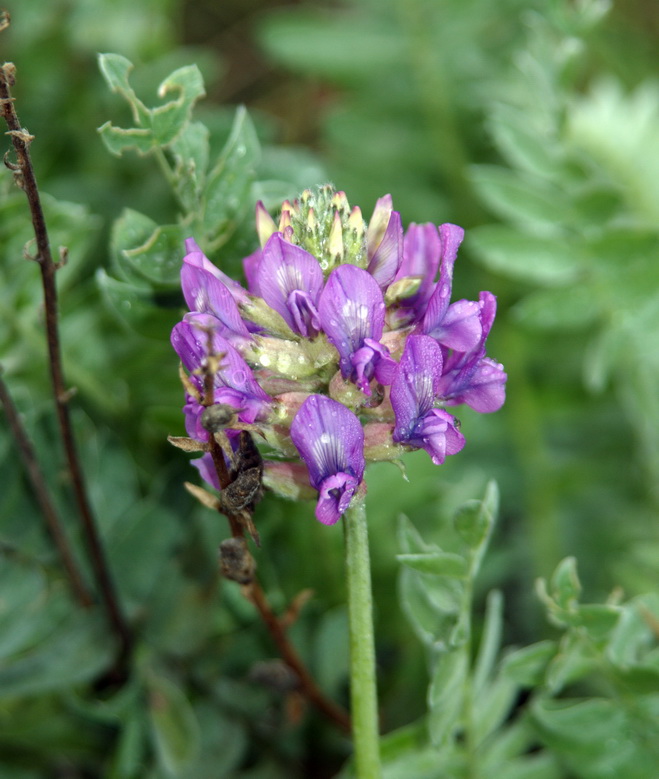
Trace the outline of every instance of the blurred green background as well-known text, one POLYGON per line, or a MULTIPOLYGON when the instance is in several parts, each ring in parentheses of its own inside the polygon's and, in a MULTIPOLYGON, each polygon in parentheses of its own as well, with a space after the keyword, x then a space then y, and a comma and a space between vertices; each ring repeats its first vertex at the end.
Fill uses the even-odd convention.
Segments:
MULTIPOLYGON (((108 90, 96 63, 98 52, 116 52, 136 63, 130 82, 147 105, 157 105, 156 87, 173 69, 196 62, 208 92, 194 113, 208 127, 214 155, 229 136, 237 105, 246 105, 261 144, 254 180, 230 228, 222 233, 211 257, 228 272, 239 274, 239 260, 256 248, 252 204, 262 197, 270 207, 307 187, 330 180, 369 216, 376 199, 389 191, 405 223, 453 221, 467 229, 455 274, 455 297, 476 298, 482 288, 497 294, 499 311, 487 350, 508 370, 508 403, 494 416, 459 410, 466 449, 437 469, 422 452, 407 457, 408 485, 391 465, 372 466, 367 478, 384 730, 407 724, 425 712, 426 663, 397 600, 396 521, 405 512, 426 537, 447 545, 448 519, 461 502, 481 494, 488 479, 497 479, 502 497, 499 523, 477 589, 477 608, 492 586, 505 592, 505 643, 522 644, 555 634, 532 590, 535 578, 549 575, 564 556, 575 555, 588 600, 602 600, 617 586, 630 597, 656 588, 659 554, 659 94, 656 54, 659 6, 650 0, 534 0, 348 0, 332 3, 235 1, 22 0, 9 5, 12 26, 0 35, 3 58, 17 65, 16 106, 24 126, 37 137, 31 149, 54 245, 67 244, 71 260, 59 274, 65 369, 77 392, 74 417, 93 501, 126 612, 140 634, 137 678, 113 696, 88 686, 106 665, 110 646, 99 618, 94 625, 75 616, 7 431, 2 427, 0 483, 0 636, 0 774, 13 777, 77 776, 333 776, 350 748, 312 714, 302 727, 282 724, 279 699, 248 681, 251 664, 274 654, 266 632, 232 586, 218 582, 215 548, 227 534, 222 519, 195 505, 181 483, 197 480, 184 455, 166 444, 167 434, 183 434, 181 388, 168 333, 183 311, 175 282, 126 276, 116 222, 128 207, 161 225, 175 223, 181 210, 153 156, 109 155, 96 129, 108 120, 124 127, 131 119, 122 99, 108 90), (136 704, 155 691, 169 702, 175 724, 136 704), (195 734, 195 755, 166 741, 171 730, 195 734), (137 294, 125 311, 115 303, 128 287, 137 294)), ((307 587, 316 593, 291 632, 327 692, 347 703, 342 533, 316 524, 311 507, 267 497, 255 516, 264 543, 256 558, 267 592, 278 609, 307 587)), ((31 232, 27 209, 7 170, 0 177, 0 362, 78 549, 79 539, 65 487, 46 370, 37 269, 21 257, 31 232)))

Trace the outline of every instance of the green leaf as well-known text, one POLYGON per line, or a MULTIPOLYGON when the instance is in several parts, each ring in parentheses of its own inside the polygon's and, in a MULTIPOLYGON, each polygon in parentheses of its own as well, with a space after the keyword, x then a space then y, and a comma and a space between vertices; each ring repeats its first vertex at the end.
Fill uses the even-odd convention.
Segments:
POLYGON ((561 163, 562 149, 558 140, 552 132, 552 128, 545 126, 542 133, 529 121, 529 116, 518 108, 498 103, 493 109, 490 128, 498 148, 510 163, 512 167, 517 167, 542 177, 554 178, 561 163))
POLYGON ((601 315, 600 304, 591 287, 587 283, 564 288, 544 290, 530 294, 512 308, 516 320, 528 327, 543 330, 552 330, 567 331, 583 329, 593 324, 601 315))
POLYGON ((265 48, 284 63, 305 73, 314 73, 336 81, 351 81, 394 69, 392 64, 403 60, 406 56, 406 40, 399 27, 379 20, 379 16, 367 15, 329 13, 318 9, 296 9, 295 12, 281 13, 269 17, 260 27, 260 39, 265 48), (341 41, 340 52, 335 43, 341 41))
POLYGON ((143 155, 152 151, 154 144, 152 132, 148 129, 138 128, 123 129, 112 125, 111 122, 106 122, 97 129, 107 149, 116 156, 120 156, 126 150, 132 149, 143 155))
POLYGON ((398 524, 398 543, 404 554, 414 554, 425 553, 438 550, 436 546, 428 544, 423 540, 415 526, 407 516, 400 514, 398 524))
POLYGON ((421 573, 430 574, 438 576, 447 576, 451 577, 464 578, 467 572, 467 565, 465 560, 461 555, 440 551, 417 554, 397 554, 397 560, 412 569, 421 573))
POLYGON ((519 691, 516 682, 511 678, 504 675, 498 675, 493 681, 489 683, 477 694, 472 691, 472 717, 473 737, 476 744, 482 744, 495 730, 501 726, 508 717, 514 705, 519 691))
POLYGON ((216 164, 208 177, 204 195, 203 227, 207 234, 222 242, 228 238, 248 209, 253 206, 250 200, 251 187, 255 177, 255 170, 260 154, 260 147, 254 127, 244 107, 240 107, 237 111, 231 133, 216 164))
POLYGON ((316 671, 316 679, 320 687, 333 695, 340 692, 349 676, 349 636, 347 612, 345 605, 333 609, 324 614, 314 637, 314 667, 316 671))
POLYGON ((129 60, 119 55, 103 54, 99 56, 99 65, 109 87, 123 96, 131 106, 134 120, 139 127, 123 129, 113 126, 111 122, 107 122, 99 128, 102 139, 111 153, 119 155, 126 149, 133 148, 143 155, 156 148, 168 146, 180 135, 190 118, 193 106, 198 99, 205 94, 202 75, 196 65, 182 67, 170 74, 161 84, 158 91, 159 97, 163 98, 172 93, 176 94, 175 98, 162 105, 149 109, 138 99, 129 83, 129 74, 133 67, 129 60))
POLYGON ((101 673, 111 661, 114 650, 113 642, 108 637, 105 619, 95 612, 73 612, 46 641, 25 652, 12 662, 5 662, 0 669, 0 699, 39 694, 49 691, 64 689, 89 681, 101 673))
POLYGON ((136 286, 110 277, 103 269, 98 269, 96 276, 96 281, 101 291, 103 298, 111 311, 130 329, 134 330, 142 335, 160 340, 166 332, 172 328, 177 318, 174 312, 157 309, 153 303, 151 289, 145 286, 136 286))
POLYGON ((141 768, 144 764, 144 759, 147 746, 147 723, 144 711, 140 708, 135 707, 122 717, 122 726, 114 756, 113 764, 108 779, 133 779, 138 776, 141 768))
POLYGON ((560 562, 553 573, 551 580, 551 591, 554 599, 559 607, 567 611, 574 610, 578 602, 582 588, 577 574, 576 559, 573 557, 567 557, 560 562))
POLYGON ((143 615, 148 605, 150 596, 159 585, 162 575, 174 552, 174 546, 181 534, 181 527, 175 516, 163 506, 159 506, 148 500, 139 500, 135 497, 130 507, 122 514, 121 521, 114 523, 106 539, 108 554, 114 566, 122 574, 117 579, 117 586, 123 602, 139 609, 143 615))
POLYGON ((456 531, 472 550, 482 553, 489 539, 498 511, 498 488, 495 481, 490 481, 487 486, 483 500, 469 500, 457 509, 453 520, 456 531))
POLYGON ((562 235, 566 226, 573 222, 570 199, 563 190, 543 182, 532 176, 523 176, 504 168, 491 165, 479 165, 471 167, 471 180, 484 201, 496 214, 527 230, 530 228, 541 235, 562 235))
POLYGON ((558 692, 569 684, 590 674, 600 669, 602 661, 601 654, 588 637, 582 631, 569 631, 563 638, 560 643, 558 652, 548 665, 545 679, 547 688, 554 693, 558 692))
POLYGON ((177 288, 180 283, 180 274, 184 249, 184 235, 183 228, 179 225, 158 226, 143 244, 134 248, 124 250, 123 254, 126 259, 141 276, 149 281, 163 286, 177 288))
POLYGON ((249 742, 246 725, 242 722, 242 718, 218 711, 217 706, 206 702, 195 705, 194 713, 200 728, 200 747, 198 756, 176 775, 176 779, 200 779, 200 777, 227 777, 238 775, 239 764, 249 746, 249 742))
POLYGON ((563 285, 577 279, 582 272, 583 260, 580 253, 578 243, 570 243, 559 237, 541 237, 526 234, 503 225, 490 225, 473 228, 469 233, 468 242, 484 265, 490 270, 523 280, 545 285, 563 285))
POLYGON ((594 698, 589 700, 564 701, 558 702, 540 699, 531 706, 532 719, 543 741, 564 761, 571 775, 589 777, 623 776, 627 779, 645 779, 655 774, 659 752, 656 739, 651 734, 656 733, 656 719, 649 717, 644 721, 636 718, 642 713, 639 708, 634 719, 630 718, 625 708, 619 701, 594 698))
POLYGON ((503 595, 497 590, 493 590, 488 593, 483 629, 474 666, 472 688, 475 696, 478 697, 492 673, 500 648, 503 623, 503 595))
POLYGON ((585 604, 578 607, 578 616, 579 622, 587 631, 593 640, 598 640, 603 638, 609 634, 616 624, 620 616, 621 610, 618 606, 603 604, 585 604))
POLYGON ((206 172, 208 167, 210 150, 209 141, 209 131, 206 126, 198 122, 191 122, 186 125, 181 133, 171 145, 171 150, 174 157, 175 167, 176 190, 186 212, 193 213, 199 206, 199 202, 205 183, 206 172))
POLYGON ((0 659, 4 659, 37 641, 55 627, 51 619, 62 619, 61 609, 47 611, 45 607, 48 601, 47 586, 43 572, 39 567, 21 562, 3 554, 0 558, 0 592, 4 593, 0 601, 0 659))
POLYGON ((153 109, 150 113, 150 122, 155 143, 160 146, 166 146, 173 142, 180 134, 190 118, 193 106, 197 100, 205 95, 203 78, 199 69, 196 65, 190 65, 178 69, 169 75, 160 85, 158 91, 159 97, 163 98, 171 93, 176 93, 176 97, 164 105, 153 109))
POLYGON ((439 747, 445 744, 452 734, 458 728, 464 703, 465 685, 468 669, 468 660, 466 651, 462 648, 457 650, 444 652, 438 654, 428 694, 429 716, 429 731, 432 743, 439 747))
POLYGON ((180 688, 167 678, 157 675, 152 671, 148 671, 145 681, 148 693, 148 710, 153 741, 159 764, 167 774, 174 777, 179 776, 182 770, 195 759, 198 753, 200 736, 198 723, 190 703, 180 688))
POLYGON ((430 646, 435 645, 437 641, 447 642, 459 621, 460 607, 462 600, 462 588, 460 579, 445 577, 428 577, 407 567, 401 567, 399 581, 399 591, 401 605, 415 632, 422 642, 430 646))
POLYGON ((649 593, 632 600, 622 607, 618 622, 612 634, 606 650, 607 657, 615 665, 621 668, 627 668, 642 662, 645 653, 655 646, 656 636, 653 628, 653 624, 659 623, 659 595, 655 593, 649 593))
POLYGON ((121 55, 112 53, 98 54, 99 66, 102 74, 111 90, 123 96, 132 108, 136 121, 142 125, 148 120, 149 111, 137 97, 129 83, 129 74, 134 66, 129 60, 121 55))
POLYGON ((521 686, 531 688, 541 686, 548 665, 555 655, 558 647, 556 641, 545 640, 517 650, 506 656, 502 662, 502 672, 508 675, 521 686))

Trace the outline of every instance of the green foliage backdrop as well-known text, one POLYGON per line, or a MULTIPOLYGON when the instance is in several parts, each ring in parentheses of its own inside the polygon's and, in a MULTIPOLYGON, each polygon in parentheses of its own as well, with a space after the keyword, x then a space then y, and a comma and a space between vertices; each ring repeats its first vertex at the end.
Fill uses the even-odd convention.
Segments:
MULTIPOLYGON (((489 350, 509 372, 507 404, 496 416, 460 415, 468 447, 438 469, 420 452, 406 458, 407 484, 390 464, 373 465, 367 476, 386 777, 500 777, 507 779, 649 777, 658 763, 659 667, 659 524, 659 90, 655 56, 659 16, 655 3, 551 0, 346 0, 341 3, 239 3, 22 0, 10 7, 12 26, 0 34, 4 57, 17 65, 16 107, 34 137, 32 151, 53 246, 68 246, 69 262, 58 274, 65 371, 77 393, 71 405, 87 480, 120 600, 138 639, 127 682, 116 686, 104 676, 117 649, 100 607, 83 610, 73 602, 6 426, 0 434, 0 775, 26 779, 49 777, 277 777, 350 775, 348 740, 296 700, 258 685, 249 673, 276 652, 253 607, 217 572, 216 547, 227 534, 222 518, 196 504, 182 486, 197 474, 165 438, 183 433, 182 392, 168 333, 183 311, 177 280, 183 239, 192 234, 215 262, 232 275, 257 244, 252 211, 259 198, 269 207, 329 179, 368 215, 377 198, 390 191, 405 223, 454 221, 468 230, 455 273, 458 298, 491 288, 500 304, 489 350)), ((281 612, 304 589, 315 591, 289 634, 326 694, 347 705, 347 634, 341 532, 315 523, 311 506, 267 497, 255 516, 263 542, 256 561, 271 603, 281 612)), ((25 198, 6 169, 0 175, 0 363, 80 561, 86 559, 63 469, 48 380, 38 271, 22 254, 32 234, 25 198)))

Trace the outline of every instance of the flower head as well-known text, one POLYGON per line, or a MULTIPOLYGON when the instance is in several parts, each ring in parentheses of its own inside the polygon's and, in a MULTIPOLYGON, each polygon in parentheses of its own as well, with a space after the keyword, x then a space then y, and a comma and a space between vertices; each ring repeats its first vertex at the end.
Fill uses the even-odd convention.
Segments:
POLYGON ((308 469, 310 483, 319 493, 316 514, 317 519, 326 525, 334 524, 347 509, 362 480, 365 468, 364 447, 364 432, 361 424, 355 415, 341 403, 321 395, 310 395, 302 404, 291 425, 290 432, 291 438, 308 469))
MULTIPOLYGON (((502 366, 486 355, 486 342, 495 316, 496 300, 490 292, 481 292, 478 300, 451 301, 454 264, 465 232, 454 224, 412 224, 404 234, 401 218, 388 194, 379 200, 367 226, 358 207, 351 207, 344 193, 325 186, 283 203, 278 222, 258 203, 255 217, 260 247, 243 260, 246 288, 214 266, 192 239, 188 239, 180 278, 188 312, 172 332, 172 343, 188 375, 184 378, 186 430, 203 445, 210 437, 200 418, 208 404, 229 406, 225 443, 235 439, 246 426, 266 442, 276 460, 265 463, 266 486, 285 496, 319 493, 315 516, 325 524, 335 524, 355 498, 363 493, 365 460, 396 460, 404 449, 425 449, 436 465, 462 449, 466 441, 448 407, 463 403, 480 412, 496 411, 504 402, 506 376, 502 366)), ((203 478, 218 489, 212 458, 208 453, 195 462, 203 478)))

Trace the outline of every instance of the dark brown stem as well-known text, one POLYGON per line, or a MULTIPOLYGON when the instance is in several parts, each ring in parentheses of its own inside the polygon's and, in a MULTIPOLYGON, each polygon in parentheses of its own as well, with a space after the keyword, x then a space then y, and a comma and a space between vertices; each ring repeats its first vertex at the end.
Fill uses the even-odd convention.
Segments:
POLYGON ((272 610, 258 581, 254 579, 251 584, 244 587, 246 594, 256 607, 262 619, 278 649, 283 661, 296 673, 301 685, 301 691, 316 708, 347 733, 351 733, 351 720, 349 714, 341 707, 325 696, 318 686, 289 640, 281 621, 272 610))
MULTIPOLYGON (((251 582, 243 586, 243 593, 255 605, 283 660, 296 675, 299 681, 302 694, 322 713, 347 733, 351 733, 351 722, 349 714, 337 704, 325 696, 306 667, 288 638, 284 623, 273 611, 258 580, 253 576, 251 582)), ((209 437, 209 445, 221 489, 225 489, 230 483, 231 477, 226 465, 223 451, 212 433, 209 437)), ((233 538, 244 538, 244 527, 242 521, 224 511, 230 526, 233 538)), ((212 406, 212 375, 208 369, 204 378, 205 389, 204 406, 212 406)))
POLYGON ((41 273, 44 300, 45 322, 50 371, 58 422, 74 493, 82 524, 83 534, 99 591, 111 625, 120 642, 118 665, 123 666, 130 653, 132 642, 132 636, 120 608, 89 500, 77 451, 68 406, 70 394, 67 390, 62 366, 58 319, 58 304, 55 274, 58 266, 53 260, 44 216, 34 171, 29 152, 29 144, 33 138, 21 127, 9 88, 13 84, 14 66, 7 62, 0 70, 0 102, 5 120, 9 129, 17 159, 17 165, 8 165, 14 172, 17 184, 25 191, 28 200, 36 242, 36 260, 41 273))
MULTIPOLYGON (((283 622, 274 613, 258 580, 254 575, 251 582, 243 587, 243 593, 255 605, 283 660, 298 677, 302 693, 322 713, 347 733, 351 733, 351 722, 349 714, 341 707, 325 696, 306 667, 288 638, 283 622)), ((221 448, 212 435, 209 436, 210 447, 221 488, 228 487, 229 477, 221 448)), ((228 516, 233 538, 244 538, 243 525, 234 517, 228 516)))
POLYGON ((92 606, 93 600, 84 583, 53 502, 45 479, 38 462, 34 449, 3 379, 0 368, 0 402, 4 408, 8 423, 32 486, 32 490, 46 522, 46 527, 55 545, 69 580, 74 596, 83 607, 92 606))

